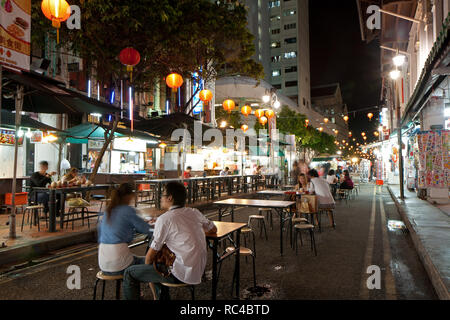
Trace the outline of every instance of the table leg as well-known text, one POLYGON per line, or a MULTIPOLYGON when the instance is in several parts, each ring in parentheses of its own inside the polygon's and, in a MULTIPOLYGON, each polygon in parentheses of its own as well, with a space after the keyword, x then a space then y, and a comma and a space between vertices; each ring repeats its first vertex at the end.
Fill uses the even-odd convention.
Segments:
POLYGON ((283 255, 283 235, 284 217, 283 210, 277 209, 280 219, 280 254, 283 255))
POLYGON ((236 242, 237 250, 235 254, 236 254, 235 260, 236 280, 236 296, 239 301, 240 297, 240 234, 241 230, 240 229, 235 233, 237 233, 237 237, 236 242))
POLYGON ((64 218, 65 212, 65 207, 66 195, 65 193, 61 193, 60 196, 61 204, 60 209, 60 228, 63 229, 64 218))
POLYGON ((212 300, 216 300, 217 282, 217 258, 217 250, 218 242, 215 238, 215 240, 213 240, 212 257, 212 300))
POLYGON ((161 190, 162 184, 159 182, 158 181, 157 187, 156 204, 157 209, 160 209, 161 207, 161 190))
POLYGON ((218 220, 221 221, 222 221, 222 209, 223 208, 219 207, 218 216, 218 220))
POLYGON ((56 232, 56 193, 54 189, 51 189, 49 192, 49 232, 56 232))
POLYGON ((137 207, 138 197, 138 185, 139 184, 135 183, 135 207, 137 207))
POLYGON ((189 180, 188 183, 188 203, 191 204, 192 202, 192 198, 193 192, 192 192, 193 190, 192 189, 193 185, 192 180, 189 180))
POLYGON ((234 222, 234 206, 232 206, 231 209, 231 222, 234 222))

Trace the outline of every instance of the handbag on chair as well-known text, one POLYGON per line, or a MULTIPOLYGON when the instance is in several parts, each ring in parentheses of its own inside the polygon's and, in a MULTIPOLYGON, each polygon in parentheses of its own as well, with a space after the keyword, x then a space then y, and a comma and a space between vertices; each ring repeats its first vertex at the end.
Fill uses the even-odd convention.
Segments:
POLYGON ((156 271, 163 277, 166 278, 170 276, 171 274, 170 268, 173 264, 176 258, 176 255, 168 248, 166 244, 164 244, 162 248, 157 253, 153 262, 153 266, 156 271))

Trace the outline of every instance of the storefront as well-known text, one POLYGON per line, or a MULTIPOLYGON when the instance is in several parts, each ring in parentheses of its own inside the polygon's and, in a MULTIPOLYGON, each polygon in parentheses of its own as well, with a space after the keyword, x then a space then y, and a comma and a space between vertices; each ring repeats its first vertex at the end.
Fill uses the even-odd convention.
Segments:
POLYGON ((116 137, 112 144, 110 167, 111 165, 110 172, 113 173, 119 173, 123 174, 132 173, 145 173, 145 169, 146 165, 145 156, 147 153, 147 142, 144 140, 126 137, 116 137))

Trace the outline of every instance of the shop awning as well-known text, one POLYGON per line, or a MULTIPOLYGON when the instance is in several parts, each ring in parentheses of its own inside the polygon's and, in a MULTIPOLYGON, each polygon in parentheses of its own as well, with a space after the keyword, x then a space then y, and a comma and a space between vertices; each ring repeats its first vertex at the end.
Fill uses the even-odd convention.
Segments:
MULTIPOLYGON (((88 123, 84 123, 68 129, 64 135, 67 143, 72 143, 77 144, 88 143, 88 140, 104 140, 104 136, 105 130, 104 126, 98 124, 88 123)), ((132 134, 131 134, 129 129, 117 128, 115 133, 115 137, 131 136, 131 137, 157 143, 158 141, 156 138, 144 132, 134 130, 132 134)))
POLYGON ((15 102, 14 95, 18 85, 24 85, 24 92, 23 111, 38 113, 65 114, 95 113, 104 114, 109 114, 120 113, 120 108, 110 104, 90 98, 78 92, 66 88, 64 83, 32 73, 25 72, 19 73, 15 73, 3 71, 3 87, 2 108, 10 110, 15 110, 15 102))
MULTIPOLYGON (((30 117, 22 114, 21 119, 21 128, 26 128, 35 129, 43 131, 63 131, 33 119, 30 117)), ((1 110, 1 127, 15 129, 15 114, 10 111, 6 110, 1 110)))
MULTIPOLYGON (((162 140, 170 141, 171 136, 174 130, 186 128, 191 133, 191 139, 194 139, 194 123, 198 120, 183 113, 174 113, 172 114, 141 121, 135 121, 134 128, 155 135, 159 136, 162 140)), ((213 128, 204 124, 201 124, 202 128, 202 134, 205 130, 213 128)))

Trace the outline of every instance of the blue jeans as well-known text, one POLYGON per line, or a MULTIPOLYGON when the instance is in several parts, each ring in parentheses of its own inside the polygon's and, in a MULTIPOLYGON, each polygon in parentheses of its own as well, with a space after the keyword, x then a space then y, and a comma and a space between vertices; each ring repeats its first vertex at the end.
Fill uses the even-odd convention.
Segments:
POLYGON ((44 208, 44 212, 47 213, 49 212, 49 204, 48 206, 49 199, 49 195, 45 192, 39 192, 37 195, 37 202, 43 204, 44 208))
MULTIPOLYGON (((124 274, 123 285, 124 298, 127 300, 140 300, 140 282, 149 283, 153 283, 155 288, 156 298, 160 300, 161 294, 161 282, 168 283, 182 283, 172 275, 166 278, 162 276, 154 269, 153 265, 143 264, 130 266, 126 269, 124 274)), ((167 290, 165 293, 164 298, 169 299, 167 290)))
MULTIPOLYGON (((134 257, 133 261, 128 267, 135 265, 144 264, 145 262, 145 257, 143 256, 134 256, 133 259, 134 257)), ((126 268, 120 271, 112 272, 107 272, 102 270, 102 273, 106 275, 114 276, 117 275, 121 275, 125 273, 126 268)))

